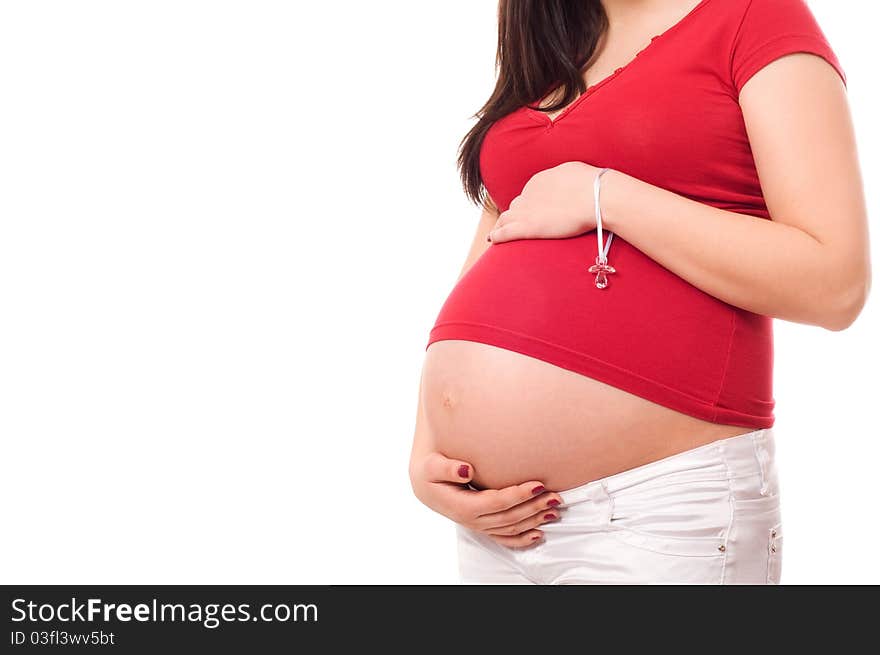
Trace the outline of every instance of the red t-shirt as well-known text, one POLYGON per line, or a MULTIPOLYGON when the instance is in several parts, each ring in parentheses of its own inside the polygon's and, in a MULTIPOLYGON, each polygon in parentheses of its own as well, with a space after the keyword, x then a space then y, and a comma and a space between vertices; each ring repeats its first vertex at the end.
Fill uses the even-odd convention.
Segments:
MULTIPOLYGON (((770 427, 774 423, 772 318, 746 311, 704 293, 615 234, 607 259, 619 272, 609 276, 609 288, 599 290, 588 268, 596 261, 596 230, 568 239, 525 239, 491 245, 474 263, 443 303, 426 347, 437 340, 462 339, 495 345, 555 364, 704 420, 757 428, 770 427)), ((683 19, 651 41, 630 63, 588 89, 551 121, 545 113, 523 106, 491 125, 480 151, 480 165, 485 187, 502 212, 534 173, 570 161, 582 161, 600 167, 610 167, 697 201, 737 213, 769 219, 738 100, 739 91, 750 77, 768 63, 788 53, 805 52, 823 57, 846 79, 838 61, 804 0, 704 0, 683 19)))

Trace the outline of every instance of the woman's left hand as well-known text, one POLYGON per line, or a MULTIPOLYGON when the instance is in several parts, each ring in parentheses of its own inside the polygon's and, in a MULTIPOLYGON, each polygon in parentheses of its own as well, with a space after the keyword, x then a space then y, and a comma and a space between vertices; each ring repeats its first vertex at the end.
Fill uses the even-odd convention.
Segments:
POLYGON ((579 161, 570 161, 537 173, 530 178, 519 195, 512 200, 508 209, 501 214, 487 237, 494 244, 518 239, 539 238, 567 238, 595 229, 596 223, 594 210, 593 185, 595 177, 601 169, 579 161))

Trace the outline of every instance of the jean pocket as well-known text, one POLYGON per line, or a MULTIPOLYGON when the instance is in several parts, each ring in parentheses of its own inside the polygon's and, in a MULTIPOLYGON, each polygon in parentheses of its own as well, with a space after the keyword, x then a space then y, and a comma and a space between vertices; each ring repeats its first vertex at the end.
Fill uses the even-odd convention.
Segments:
POLYGON ((613 526, 610 533, 618 540, 627 545, 661 554, 682 557, 724 557, 726 547, 723 537, 677 537, 665 535, 658 535, 622 526, 613 526))
POLYGON ((783 538, 781 522, 778 522, 769 529, 767 541, 768 545, 767 552, 767 576, 766 580, 768 584, 772 584, 779 585, 781 579, 783 538))
POLYGON ((658 486, 613 498, 607 524, 608 531, 618 540, 630 546, 662 554, 683 557, 724 557, 727 549, 726 536, 733 512, 727 480, 710 479, 691 482, 658 486))

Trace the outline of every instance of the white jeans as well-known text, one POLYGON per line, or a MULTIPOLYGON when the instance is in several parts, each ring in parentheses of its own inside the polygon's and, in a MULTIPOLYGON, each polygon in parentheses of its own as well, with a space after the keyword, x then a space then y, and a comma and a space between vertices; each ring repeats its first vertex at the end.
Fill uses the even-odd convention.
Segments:
POLYGON ((457 524, 460 581, 469 584, 780 584, 782 537, 779 490, 775 463, 773 428, 766 428, 724 439, 560 492, 559 519, 539 526, 545 534, 544 539, 524 549, 512 549, 496 544, 490 537, 457 524))

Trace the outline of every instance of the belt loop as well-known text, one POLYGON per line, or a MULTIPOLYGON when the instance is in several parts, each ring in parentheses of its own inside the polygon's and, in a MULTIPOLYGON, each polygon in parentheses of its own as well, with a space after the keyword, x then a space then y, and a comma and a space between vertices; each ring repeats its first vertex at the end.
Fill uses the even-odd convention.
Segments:
POLYGON ((757 432, 753 432, 751 438, 756 459, 759 468, 761 479, 760 493, 763 497, 768 494, 769 479, 770 454, 766 443, 767 433, 767 427, 757 432))
POLYGON ((602 519, 602 523, 607 526, 610 522, 613 513, 614 501, 613 497, 609 491, 605 479, 600 480, 602 495, 601 499, 603 516, 602 519))

